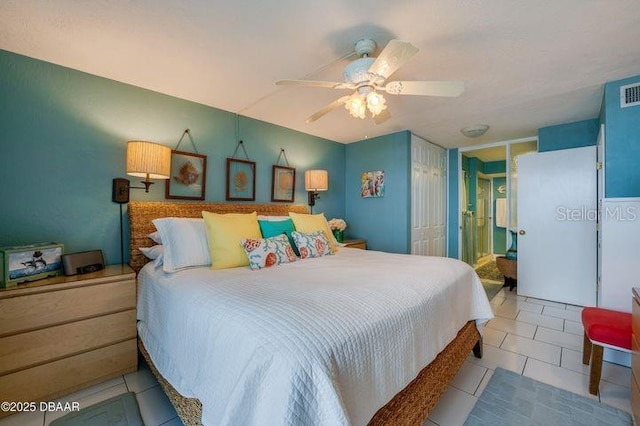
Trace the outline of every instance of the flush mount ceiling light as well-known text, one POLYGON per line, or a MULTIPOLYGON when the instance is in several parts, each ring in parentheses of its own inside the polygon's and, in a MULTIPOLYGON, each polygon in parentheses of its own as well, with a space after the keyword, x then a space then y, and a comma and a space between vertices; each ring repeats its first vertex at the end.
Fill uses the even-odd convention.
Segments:
POLYGON ((462 129, 461 128, 461 133, 467 137, 472 138, 480 137, 480 136, 484 135, 489 128, 489 125, 481 124, 476 124, 478 125, 474 125, 466 127, 462 129))

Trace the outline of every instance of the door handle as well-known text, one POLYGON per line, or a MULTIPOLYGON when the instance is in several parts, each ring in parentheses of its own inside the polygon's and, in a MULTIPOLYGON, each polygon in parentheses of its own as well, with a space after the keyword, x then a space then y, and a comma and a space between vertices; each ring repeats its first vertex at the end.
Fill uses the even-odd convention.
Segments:
POLYGON ((520 230, 519 233, 519 235, 525 235, 526 233, 526 231, 524 230, 520 230))

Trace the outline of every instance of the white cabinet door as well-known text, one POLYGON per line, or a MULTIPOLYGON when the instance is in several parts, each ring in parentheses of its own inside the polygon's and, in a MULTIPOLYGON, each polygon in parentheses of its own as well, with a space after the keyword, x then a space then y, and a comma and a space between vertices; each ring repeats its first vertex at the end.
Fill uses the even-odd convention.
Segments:
POLYGON ((597 193, 596 173, 596 146, 528 154, 518 157, 518 294, 548 300, 584 306, 594 306, 596 301, 596 266, 597 262, 596 205, 597 193))
POLYGON ((412 188, 411 207, 411 253, 421 255, 446 256, 446 169, 447 159, 446 150, 430 143, 412 134, 411 144, 412 152, 412 171, 411 184, 412 188))

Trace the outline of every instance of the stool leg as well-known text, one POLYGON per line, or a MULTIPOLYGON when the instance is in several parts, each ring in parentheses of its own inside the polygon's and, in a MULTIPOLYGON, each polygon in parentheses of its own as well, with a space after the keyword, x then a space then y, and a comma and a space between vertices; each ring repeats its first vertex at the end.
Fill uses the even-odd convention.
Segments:
POLYGON ((592 345, 590 340, 585 333, 584 335, 583 346, 583 361, 582 361, 584 365, 589 365, 590 361, 592 345))
POLYGON ((598 394, 599 383, 601 376, 602 367, 603 359, 603 347, 598 345, 594 344, 592 349, 593 353, 590 370, 590 377, 589 390, 590 394, 594 395, 598 394))

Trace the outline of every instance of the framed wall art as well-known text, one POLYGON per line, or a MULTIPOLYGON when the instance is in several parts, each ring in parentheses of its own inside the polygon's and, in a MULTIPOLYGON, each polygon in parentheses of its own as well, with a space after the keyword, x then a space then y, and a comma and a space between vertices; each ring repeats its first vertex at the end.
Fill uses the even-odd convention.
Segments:
POLYGON ((165 189, 165 199, 205 200, 206 174, 206 156, 201 154, 172 150, 171 155, 171 165, 170 178, 166 180, 165 189))
POLYGON ((361 198, 376 198, 384 196, 384 189, 385 171, 372 171, 370 172, 363 172, 361 175, 361 198))
POLYGON ((227 158, 226 165, 226 200, 231 201, 255 201, 255 195, 256 163, 252 161, 232 158, 227 158))
POLYGON ((294 202, 295 194, 295 177, 296 173, 295 168, 285 166, 273 165, 272 176, 271 201, 276 202, 294 202))

